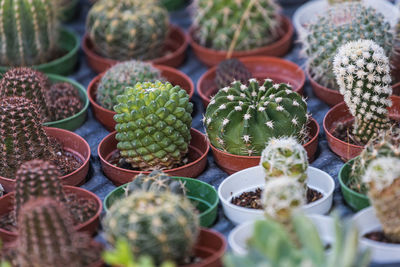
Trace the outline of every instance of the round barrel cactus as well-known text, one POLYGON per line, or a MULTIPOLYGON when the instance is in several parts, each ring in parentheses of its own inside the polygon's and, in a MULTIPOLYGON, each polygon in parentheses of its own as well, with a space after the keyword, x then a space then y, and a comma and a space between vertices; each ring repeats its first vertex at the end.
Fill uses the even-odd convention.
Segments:
POLYGON ((245 84, 252 76, 251 72, 247 68, 242 62, 235 58, 226 60, 221 61, 216 68, 215 83, 218 89, 228 86, 234 81, 239 81, 245 84))
POLYGON ((113 108, 117 114, 113 117, 117 124, 115 128, 117 132, 116 139, 119 141, 117 146, 124 161, 131 164, 132 168, 143 170, 168 169, 180 164, 188 152, 189 144, 191 138, 190 129, 192 120, 191 113, 193 109, 193 104, 189 101, 189 97, 185 90, 178 86, 174 86, 168 82, 163 83, 157 80, 155 83, 150 82, 138 83, 133 87, 128 87, 123 94, 117 97, 118 104, 113 108))
POLYGON ((258 81, 250 78, 248 86, 237 81, 232 83, 231 86, 222 88, 212 99, 206 111, 204 122, 209 140, 214 147, 231 154, 250 156, 260 156, 268 141, 273 137, 292 136, 301 142, 307 137, 306 125, 308 118, 307 109, 307 105, 303 98, 297 93, 287 84, 273 84, 272 80, 266 79, 262 85, 259 85, 258 81))

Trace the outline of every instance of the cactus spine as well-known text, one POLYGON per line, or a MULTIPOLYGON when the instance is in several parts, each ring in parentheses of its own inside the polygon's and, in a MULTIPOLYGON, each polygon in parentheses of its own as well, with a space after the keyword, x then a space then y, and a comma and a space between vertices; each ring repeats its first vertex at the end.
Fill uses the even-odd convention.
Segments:
POLYGON ((243 84, 246 84, 251 77, 251 73, 242 62, 235 58, 225 60, 219 63, 217 67, 216 72, 215 83, 218 89, 220 89, 230 85, 233 81, 239 81, 243 84))

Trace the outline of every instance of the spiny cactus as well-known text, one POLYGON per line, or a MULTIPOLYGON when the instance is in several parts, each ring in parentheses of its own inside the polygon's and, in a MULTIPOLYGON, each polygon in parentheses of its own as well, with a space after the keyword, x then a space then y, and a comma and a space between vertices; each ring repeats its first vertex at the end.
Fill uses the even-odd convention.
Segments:
POLYGON ((212 1, 204 0, 195 0, 192 7, 193 19, 194 37, 199 44, 217 50, 251 50, 272 43, 279 37, 281 24, 278 13, 280 8, 275 2, 275 0, 216 0, 212 1))
POLYGON ((92 7, 88 14, 86 26, 87 31, 96 51, 103 56, 117 60, 137 59, 144 60, 149 60, 158 57, 162 54, 162 49, 168 32, 169 20, 167 10, 160 5, 159 1, 155 0, 109 0, 107 1, 99 1, 92 7))
POLYGON ((135 86, 137 82, 153 82, 157 80, 162 80, 160 71, 152 66, 151 64, 139 61, 132 60, 130 61, 119 63, 114 66, 108 70, 102 78, 98 86, 96 100, 101 106, 107 109, 112 110, 115 105, 118 104, 116 97, 119 95, 123 94, 126 87, 131 87, 135 86))
POLYGON ((54 121, 59 120, 61 120, 72 116, 76 114, 83 109, 83 105, 80 99, 76 97, 66 96, 65 96, 58 99, 53 103, 50 105, 52 118, 54 121))
POLYGON ((251 73, 242 62, 235 58, 221 61, 216 68, 216 72, 215 83, 218 89, 228 86, 234 81, 239 81, 243 84, 246 84, 251 77, 251 73))
POLYGON ((59 33, 58 10, 57 1, 47 0, 33 0, 29 1, 19 0, 0 0, 0 17, 9 19, 2 20, 0 24, 0 65, 7 66, 30 66, 45 63, 53 59, 57 56, 60 50, 58 46, 59 38, 59 33))
POLYGON ((117 124, 115 128, 117 132, 116 137, 118 141, 117 147, 122 157, 126 162, 130 163, 133 168, 141 170, 168 169, 180 164, 188 151, 190 138, 190 128, 192 120, 191 113, 193 108, 193 104, 189 102, 189 97, 185 90, 178 86, 174 86, 168 82, 164 83, 158 81, 154 83, 148 82, 138 83, 133 87, 129 87, 125 90, 124 94, 117 97, 118 104, 114 108, 117 114, 113 117, 117 124))
POLYGON ((385 50, 385 54, 390 58, 393 40, 393 36, 389 22, 385 20, 384 16, 371 7, 366 7, 362 4, 358 3, 343 3, 345 4, 336 5, 332 7, 314 22, 308 26, 308 32, 303 41, 304 51, 307 57, 307 67, 312 77, 322 85, 332 89, 337 89, 334 71, 333 70, 333 60, 339 47, 351 41, 355 41, 361 39, 369 39, 373 40, 385 50))
POLYGON ((304 184, 307 178, 308 160, 307 153, 302 145, 299 144, 297 140, 291 137, 283 137, 278 139, 274 138, 270 139, 266 147, 263 151, 261 157, 260 164, 265 172, 267 181, 277 177, 286 176, 290 178, 295 179, 302 184, 304 184))
POLYGON ((351 114, 355 117, 352 134, 357 142, 366 143, 372 138, 376 137, 380 130, 384 130, 389 128, 391 124, 388 116, 388 112, 387 108, 391 106, 391 102, 390 97, 392 93, 389 61, 381 47, 371 40, 357 40, 359 41, 350 42, 340 47, 334 61, 334 70, 340 89, 340 93, 342 94, 351 114))
POLYGON ((270 138, 274 137, 289 136, 293 136, 302 142, 307 136, 306 125, 308 119, 307 108, 307 104, 298 93, 292 91, 290 86, 286 84, 273 84, 272 80, 266 79, 263 85, 260 86, 256 79, 250 79, 248 87, 238 81, 233 82, 231 86, 222 88, 212 99, 207 108, 204 119, 204 123, 208 137, 212 145, 219 149, 235 155, 259 156, 270 138))
POLYGON ((46 93, 47 100, 51 103, 55 102, 58 99, 62 97, 68 96, 69 97, 74 97, 79 98, 79 95, 77 90, 74 86, 73 84, 66 82, 59 82, 53 84, 49 87, 50 89, 51 90, 47 90, 47 95, 46 93))
POLYGON ((138 191, 133 194, 116 202, 107 213, 103 223, 107 239, 113 246, 119 238, 127 238, 134 255, 148 255, 158 264, 166 260, 170 260, 181 264, 190 254, 194 244, 197 239, 199 223, 197 215, 189 200, 181 196, 167 192, 152 192, 138 191))

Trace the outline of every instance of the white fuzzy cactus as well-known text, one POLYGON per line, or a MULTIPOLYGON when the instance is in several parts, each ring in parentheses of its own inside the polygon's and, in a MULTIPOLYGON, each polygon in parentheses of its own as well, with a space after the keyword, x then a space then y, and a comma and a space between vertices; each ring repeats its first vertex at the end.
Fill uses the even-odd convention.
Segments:
POLYGON ((366 171, 363 177, 363 182, 368 184, 378 191, 380 192, 386 188, 392 185, 394 181, 400 177, 400 159, 392 157, 381 157, 371 162, 366 171))

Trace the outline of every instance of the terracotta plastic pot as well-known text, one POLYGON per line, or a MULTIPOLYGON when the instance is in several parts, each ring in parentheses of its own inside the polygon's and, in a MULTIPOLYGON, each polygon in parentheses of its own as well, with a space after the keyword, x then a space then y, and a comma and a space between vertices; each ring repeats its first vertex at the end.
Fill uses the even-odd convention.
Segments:
MULTIPOLYGON (((76 134, 72 132, 66 130, 55 128, 48 127, 44 127, 47 135, 55 138, 63 145, 64 150, 72 154, 76 157, 79 158, 82 164, 79 168, 71 173, 64 176, 60 177, 61 181, 64 185, 70 185, 75 186, 79 185, 83 183, 85 179, 89 169, 89 162, 91 153, 90 148, 88 144, 83 138, 76 134)), ((2 177, 0 175, 0 183, 4 188, 6 192, 10 192, 14 190, 15 184, 15 180, 13 179, 2 177)))
MULTIPOLYGON (((282 15, 281 17, 282 23, 282 30, 284 33, 280 39, 269 45, 254 49, 246 51, 234 51, 231 57, 236 58, 252 56, 275 56, 279 57, 283 56, 287 54, 291 47, 294 30, 290 20, 286 17, 282 15)), ((190 44, 193 48, 195 54, 200 61, 209 67, 216 65, 227 58, 228 51, 221 50, 221 51, 216 50, 205 47, 199 44, 194 40, 193 35, 195 30, 192 26, 189 30, 188 36, 190 44)))
MULTIPOLYGON (((94 116, 108 131, 114 131, 116 123, 113 118, 116 113, 101 106, 96 102, 96 98, 98 85, 105 73, 101 73, 92 80, 89 85, 87 91, 90 103, 91 103, 94 116)), ((189 99, 191 99, 194 93, 194 85, 191 79, 187 75, 180 71, 176 69, 166 66, 158 65, 154 66, 161 71, 161 75, 168 81, 174 85, 178 85, 182 87, 189 95, 189 99)))
MULTIPOLYGON (((185 59, 186 54, 185 53, 188 46, 187 38, 185 34, 179 27, 170 24, 169 32, 167 38, 165 42, 164 51, 165 51, 164 56, 148 61, 154 64, 165 65, 172 67, 178 67, 182 64, 185 59)), ((95 72, 100 73, 105 71, 112 66, 118 63, 119 61, 103 57, 94 51, 94 47, 92 42, 87 34, 85 34, 82 44, 82 48, 86 56, 89 65, 95 72)))
MULTIPOLYGON (((205 135, 192 127, 191 132, 192 138, 189 147, 188 158, 189 156, 189 163, 180 167, 166 170, 162 170, 166 173, 172 176, 185 177, 190 177, 194 178, 200 175, 206 167, 207 161, 207 154, 209 150, 209 143, 205 135)), ((120 168, 108 162, 110 158, 117 150, 117 144, 118 142, 115 138, 116 132, 112 132, 101 141, 98 148, 98 153, 104 174, 117 186, 127 183, 133 180, 135 176, 141 173, 149 174, 149 171, 137 171, 120 168)))
MULTIPOLYGON (((363 149, 363 146, 355 145, 339 139, 334 136, 333 133, 339 124, 345 124, 349 123, 354 120, 345 102, 341 102, 329 110, 324 119, 323 124, 324 129, 330 149, 341 158, 345 162, 359 155, 363 149)), ((389 110, 389 117, 394 120, 400 121, 400 96, 391 96, 392 106, 389 110)))
MULTIPOLYGON (((260 160, 261 156, 243 156, 231 154, 223 151, 216 148, 210 144, 216 164, 224 171, 230 175, 241 170, 245 169, 259 165, 260 160)), ((310 131, 310 139, 307 143, 303 145, 307 153, 310 162, 314 161, 314 157, 318 147, 319 124, 311 117, 308 124, 310 131)))
MULTIPOLYGON (((303 89, 305 81, 305 74, 299 66, 292 62, 283 59, 272 57, 244 57, 239 59, 249 70, 252 73, 252 77, 259 79, 261 81, 267 78, 271 79, 276 83, 287 83, 292 86, 294 91, 303 94, 303 89)), ((197 90, 202 100, 204 107, 207 107, 211 99, 218 91, 218 89, 215 83, 215 79, 217 66, 214 66, 202 75, 198 81, 197 86, 197 90)))
MULTIPOLYGON (((102 209, 102 203, 100 199, 93 193, 87 190, 78 187, 70 186, 63 186, 64 190, 67 194, 72 193, 79 198, 90 199, 95 201, 97 205, 97 211, 95 215, 90 219, 84 223, 75 226, 74 228, 78 231, 82 232, 86 232, 92 236, 96 232, 100 222, 100 216, 102 209)), ((0 198, 0 217, 1 217, 14 210, 15 191, 7 194, 0 198)), ((3 242, 11 242, 15 240, 18 236, 18 232, 13 232, 0 228, 0 237, 3 242)))

